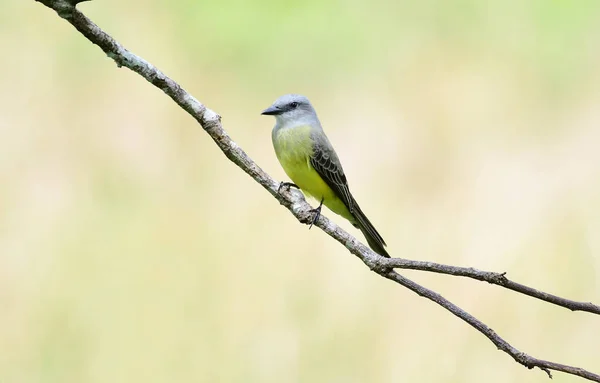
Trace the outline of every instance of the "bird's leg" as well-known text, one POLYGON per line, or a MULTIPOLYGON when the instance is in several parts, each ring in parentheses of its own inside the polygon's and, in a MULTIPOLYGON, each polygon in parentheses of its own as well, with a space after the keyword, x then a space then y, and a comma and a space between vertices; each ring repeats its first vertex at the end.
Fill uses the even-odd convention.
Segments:
POLYGON ((295 189, 300 189, 297 185, 291 182, 281 182, 278 188, 278 193, 280 194, 282 189, 285 188, 287 188, 289 192, 289 189, 291 187, 297 188, 295 189))
POLYGON ((315 223, 316 223, 319 218, 321 214, 321 211, 324 200, 324 198, 323 196, 318 207, 310 210, 309 212, 313 213, 315 214, 309 227, 309 231, 315 223))

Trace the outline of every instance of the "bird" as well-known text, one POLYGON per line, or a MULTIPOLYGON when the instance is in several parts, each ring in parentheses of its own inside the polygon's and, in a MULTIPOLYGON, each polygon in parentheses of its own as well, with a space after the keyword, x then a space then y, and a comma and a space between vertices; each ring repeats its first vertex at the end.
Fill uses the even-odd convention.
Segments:
POLYGON ((315 209, 311 209, 315 216, 312 220, 311 227, 319 218, 323 204, 335 213, 348 220, 351 224, 362 232, 372 250, 384 257, 390 257, 385 248, 386 243, 362 210, 352 195, 340 160, 324 131, 314 108, 307 97, 296 94, 286 94, 276 99, 274 103, 266 109, 262 111, 261 115, 270 115, 275 117, 276 123, 272 131, 272 140, 276 155, 285 172, 293 182, 281 182, 279 190, 283 187, 297 187, 307 195, 316 199, 321 204, 315 209))

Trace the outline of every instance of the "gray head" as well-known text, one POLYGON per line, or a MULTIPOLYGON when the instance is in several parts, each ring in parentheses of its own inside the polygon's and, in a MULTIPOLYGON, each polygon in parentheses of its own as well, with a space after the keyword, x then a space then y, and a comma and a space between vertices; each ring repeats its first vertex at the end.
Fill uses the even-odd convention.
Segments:
POLYGON ((278 124, 296 123, 319 122, 316 113, 309 100, 305 96, 294 94, 288 94, 280 97, 268 108, 261 112, 262 115, 274 115, 278 124))

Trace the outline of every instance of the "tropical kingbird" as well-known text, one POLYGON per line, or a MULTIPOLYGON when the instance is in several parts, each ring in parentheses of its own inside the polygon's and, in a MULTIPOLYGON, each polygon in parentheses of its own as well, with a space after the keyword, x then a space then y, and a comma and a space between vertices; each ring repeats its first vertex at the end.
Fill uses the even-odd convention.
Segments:
POLYGON ((390 257, 385 249, 386 243, 362 211, 350 192, 342 166, 335 151, 323 130, 314 108, 306 97, 299 95, 289 94, 280 97, 268 108, 263 111, 262 115, 273 115, 277 120, 272 132, 272 138, 276 155, 284 170, 294 183, 282 183, 282 185, 297 186, 306 194, 320 201, 320 205, 316 208, 313 223, 318 219, 323 204, 335 213, 340 215, 348 220, 364 234, 370 247, 381 256, 390 257))

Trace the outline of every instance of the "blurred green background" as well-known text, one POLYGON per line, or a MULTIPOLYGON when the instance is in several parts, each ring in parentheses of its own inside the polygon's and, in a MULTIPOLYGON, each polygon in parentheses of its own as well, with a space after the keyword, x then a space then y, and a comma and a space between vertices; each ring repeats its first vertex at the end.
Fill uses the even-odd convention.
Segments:
MULTIPOLYGON (((434 304, 374 274, 328 236, 300 224, 262 188, 229 162, 196 123, 164 94, 127 69, 121 69, 48 8, 33 1, 10 1, 0 4, 0 250, 0 382, 5 383, 54 382, 482 382, 548 382, 545 373, 522 368, 467 325, 434 304)), ((309 96, 341 158, 355 196, 397 256, 507 272, 514 280, 569 298, 600 303, 600 2, 594 0, 312 1, 295 2, 231 0, 217 1, 98 0, 80 5, 81 10, 124 45, 163 70, 222 117, 225 129, 275 179, 286 179, 273 153, 270 135, 274 120, 258 114, 278 96, 291 91, 309 96)), ((600 336, 598 316, 571 312, 483 283, 424 273, 405 273, 481 318, 516 347, 535 356, 594 370, 600 370, 600 336)), ((360 234, 340 218, 325 213, 360 238, 360 234)), ((556 373, 557 382, 576 382, 580 379, 556 373)))

